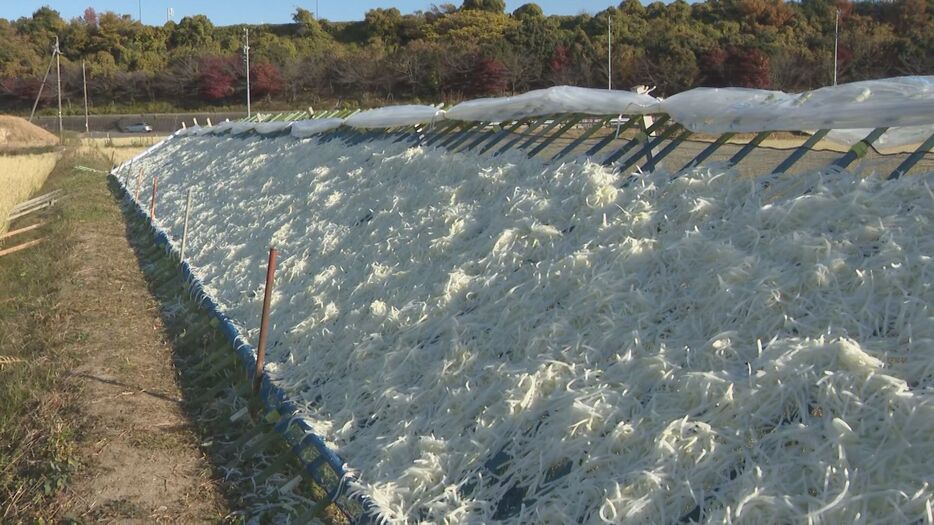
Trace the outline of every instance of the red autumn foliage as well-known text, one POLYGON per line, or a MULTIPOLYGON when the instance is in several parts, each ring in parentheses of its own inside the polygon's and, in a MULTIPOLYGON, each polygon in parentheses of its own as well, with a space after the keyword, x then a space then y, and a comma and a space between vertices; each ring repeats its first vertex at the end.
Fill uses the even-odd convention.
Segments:
POLYGON ((205 99, 211 101, 221 100, 232 96, 236 91, 236 87, 239 75, 239 59, 235 56, 219 56, 209 55, 201 58, 199 66, 200 72, 198 84, 200 95, 205 99))
POLYGON ((284 84, 280 70, 274 64, 266 62, 251 65, 251 96, 257 97, 261 97, 278 94, 283 90, 284 84))
POLYGON ((502 62, 494 58, 483 57, 478 59, 473 68, 470 84, 472 94, 481 96, 502 94, 506 91, 508 84, 508 69, 502 62))

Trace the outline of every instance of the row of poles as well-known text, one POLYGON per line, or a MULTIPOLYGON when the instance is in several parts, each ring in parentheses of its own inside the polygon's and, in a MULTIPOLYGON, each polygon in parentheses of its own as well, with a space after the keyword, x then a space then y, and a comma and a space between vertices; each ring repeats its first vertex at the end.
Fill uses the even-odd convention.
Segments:
MULTIPOLYGON (((33 121, 43 91, 46 84, 53 65, 56 66, 57 95, 59 138, 63 140, 63 121, 62 98, 61 68, 60 61, 61 54, 59 38, 56 35, 52 53, 52 57, 39 89, 30 115, 29 122, 33 121)), ((85 133, 89 132, 89 117, 87 85, 86 62, 82 60, 82 72, 83 94, 85 121, 85 133)))
MULTIPOLYGON (((268 256, 263 303, 261 317, 260 332, 256 350, 256 364, 253 388, 255 393, 259 392, 263 377, 265 366, 265 358, 269 328, 269 322, 272 293, 276 268, 277 250, 274 246, 270 246, 268 256)), ((187 194, 179 257, 182 262, 185 258, 193 193, 193 189, 189 188, 187 194)), ((151 222, 155 225, 158 188, 158 176, 154 174, 152 180, 152 187, 149 212, 151 222)), ((141 188, 144 176, 144 169, 141 168, 138 175, 135 198, 139 202, 141 188)))
MULTIPOLYGON (((29 122, 33 121, 43 92, 54 64, 56 71, 57 93, 57 110, 59 139, 63 140, 64 131, 63 126, 62 91, 61 66, 60 61, 61 53, 59 37, 56 36, 53 46, 51 60, 41 83, 29 117, 29 122)), ((243 51, 245 65, 247 118, 252 117, 251 106, 250 59, 249 30, 245 28, 243 51)), ((82 78, 85 124, 85 133, 89 133, 89 100, 87 86, 86 61, 82 61, 82 78)))

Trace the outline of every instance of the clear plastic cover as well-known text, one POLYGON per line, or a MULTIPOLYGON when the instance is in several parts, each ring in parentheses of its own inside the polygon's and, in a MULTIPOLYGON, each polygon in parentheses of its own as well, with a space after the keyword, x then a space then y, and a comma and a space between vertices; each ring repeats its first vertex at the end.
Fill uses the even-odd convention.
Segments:
POLYGON ((345 125, 356 128, 386 128, 410 126, 432 122, 442 117, 444 112, 433 106, 417 105, 402 105, 398 106, 391 106, 359 112, 349 117, 344 121, 345 125))
POLYGON ((558 86, 509 97, 479 99, 461 103, 447 110, 444 118, 465 121, 485 121, 494 122, 565 113, 581 113, 593 115, 640 115, 658 111, 658 99, 645 94, 639 94, 627 91, 615 91, 565 86, 558 86))
POLYGON ((344 123, 343 119, 337 118, 329 118, 325 119, 318 119, 304 120, 293 122, 291 128, 291 136, 298 138, 306 138, 338 128, 344 123))
POLYGON ((934 76, 915 76, 858 82, 822 88, 795 95, 777 91, 737 88, 697 88, 673 96, 660 104, 661 111, 667 113, 676 121, 692 131, 709 133, 820 129, 852 129, 925 125, 934 122, 934 76))
POLYGON ((267 122, 265 123, 257 123, 254 128, 257 133, 264 135, 279 133, 289 128, 293 124, 290 122, 267 122))

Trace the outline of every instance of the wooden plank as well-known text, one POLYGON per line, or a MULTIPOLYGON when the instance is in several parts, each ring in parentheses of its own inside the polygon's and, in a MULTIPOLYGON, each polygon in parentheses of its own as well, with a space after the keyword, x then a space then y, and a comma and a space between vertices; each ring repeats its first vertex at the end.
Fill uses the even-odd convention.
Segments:
POLYGON ((17 252, 39 244, 47 239, 45 238, 42 238, 31 241, 9 248, 0 251, 0 256, 3 256, 17 252))
POLYGON ((9 238, 30 231, 37 229, 45 224, 45 222, 40 222, 35 224, 15 230, 10 231, 0 237, 0 240, 9 238))
POLYGON ((57 190, 19 203, 13 207, 12 212, 14 213, 26 208, 33 204, 52 199, 62 194, 64 190, 57 190))
POLYGON ((9 222, 28 215, 41 210, 51 207, 54 203, 54 201, 50 201, 25 211, 10 215, 7 220, 9 222))

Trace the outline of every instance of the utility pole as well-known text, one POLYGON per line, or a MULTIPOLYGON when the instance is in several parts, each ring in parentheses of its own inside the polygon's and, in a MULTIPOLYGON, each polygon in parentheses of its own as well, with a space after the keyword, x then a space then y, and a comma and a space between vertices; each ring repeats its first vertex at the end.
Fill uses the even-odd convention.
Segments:
POLYGON ((84 95, 85 117, 85 129, 86 133, 89 133, 89 122, 88 99, 87 89, 86 72, 86 65, 85 61, 82 61, 82 71, 83 85, 84 95))
POLYGON ((41 84, 35 101, 30 115, 29 122, 32 122, 36 112, 41 96, 43 90, 46 84, 57 55, 55 49, 53 49, 52 56, 50 60, 49 65, 46 72, 41 84))
POLYGON ((63 127, 62 108, 61 85, 60 50, 59 39, 56 35, 54 52, 56 59, 57 78, 58 90, 58 111, 59 129, 60 141, 63 141, 63 127))
POLYGON ((138 0, 138 4, 139 20, 142 25, 142 9, 141 4, 142 0, 138 0))
POLYGON ((612 14, 608 12, 608 90, 612 90, 612 14))
POLYGON ((319 4, 318 0, 316 0, 315 5, 315 19, 316 21, 320 20, 319 13, 319 4))
POLYGON ((249 35, 248 28, 244 28, 244 44, 243 48, 246 71, 246 93, 247 117, 251 118, 251 108, 250 85, 250 68, 249 49, 250 51, 249 42, 249 35))
POLYGON ((840 12, 838 8, 835 13, 835 26, 834 49, 834 62, 833 81, 833 85, 836 86, 837 84, 838 68, 838 46, 839 26, 839 22, 840 12))

